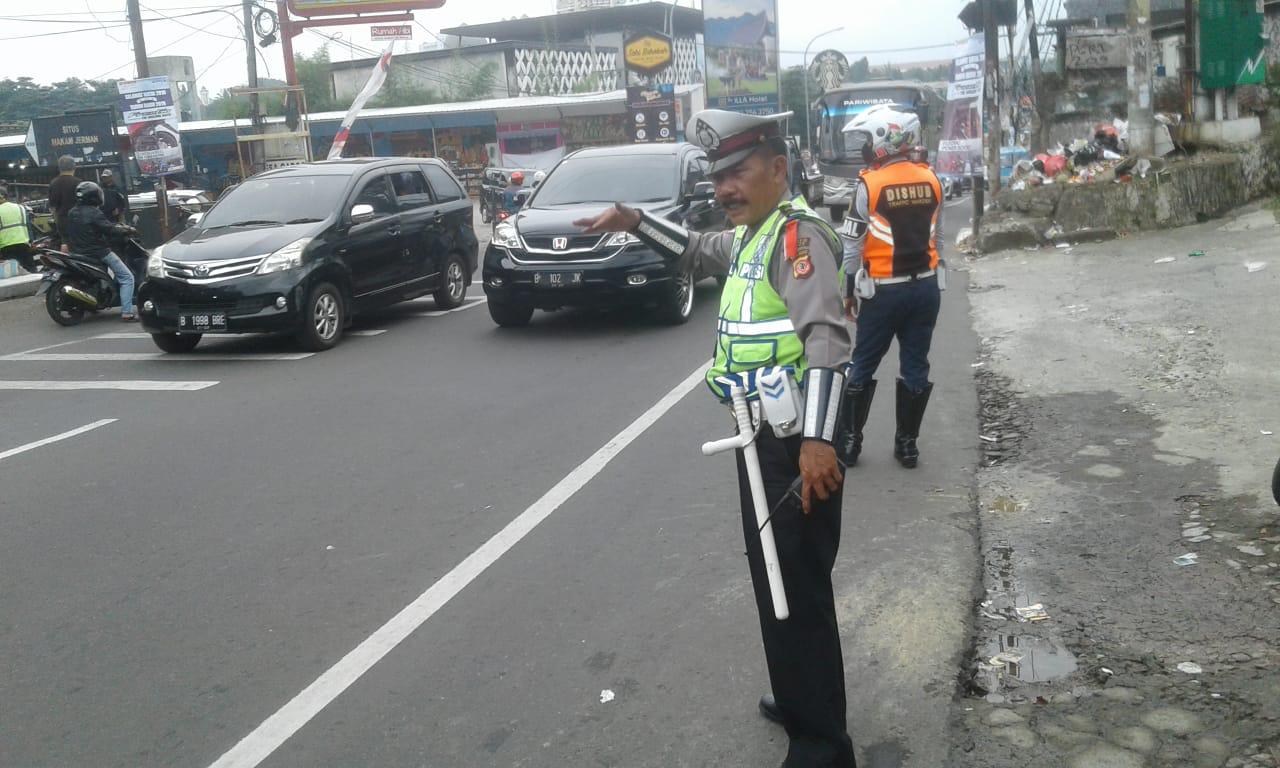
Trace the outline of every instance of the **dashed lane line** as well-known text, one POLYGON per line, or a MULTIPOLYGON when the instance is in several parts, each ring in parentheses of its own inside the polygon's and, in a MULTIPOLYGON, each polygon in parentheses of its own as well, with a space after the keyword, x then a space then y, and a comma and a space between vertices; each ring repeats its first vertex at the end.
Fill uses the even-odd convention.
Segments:
POLYGON ((164 361, 168 362, 189 361, 221 362, 226 361, 294 361, 309 358, 316 353, 253 353, 237 354, 215 353, 167 353, 163 352, 143 353, 36 353, 28 352, 0 356, 0 361, 49 362, 72 362, 83 361, 106 362, 149 361, 164 361))
POLYGON ((21 446, 0 452, 0 461, 54 443, 74 437, 116 422, 118 419, 103 419, 72 430, 21 446))
POLYGON ((187 392, 203 390, 218 385, 220 381, 175 381, 153 380, 101 380, 87 381, 65 380, 0 380, 0 390, 17 391, 69 391, 92 390, 145 391, 176 391, 187 392))
POLYGON ((437 317, 457 312, 461 312, 479 305, 487 303, 487 297, 483 297, 453 309, 415 313, 411 313, 407 316, 414 317, 437 317))
POLYGON ((709 361, 699 367, 629 425, 566 476, 523 512, 283 706, 212 764, 211 768, 255 768, 479 576, 603 470, 606 466, 700 383, 710 365, 709 361))

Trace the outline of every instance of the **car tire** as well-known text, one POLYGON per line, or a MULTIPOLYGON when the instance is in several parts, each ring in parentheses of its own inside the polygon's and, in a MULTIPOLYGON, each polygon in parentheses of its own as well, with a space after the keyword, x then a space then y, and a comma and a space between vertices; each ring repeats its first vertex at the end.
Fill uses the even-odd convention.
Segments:
POLYGON ((452 254, 447 257, 441 273, 441 286, 433 294, 437 308, 445 310, 457 308, 462 305, 466 297, 467 289, 467 270, 463 257, 457 254, 452 254))
POLYGON ((1273 472, 1272 485, 1273 497, 1276 503, 1280 506, 1280 461, 1278 461, 1273 472))
POLYGON ((151 335, 153 341, 158 348, 166 353, 185 353, 194 350, 202 338, 202 334, 177 334, 160 333, 151 335))
POLYGON ((345 312, 342 295, 338 288, 331 283, 320 282, 313 287, 304 306, 302 324, 297 333, 298 341, 305 350, 315 352, 331 349, 340 341, 345 323, 345 312))
POLYGON ((83 321, 85 309, 64 296, 63 287, 68 283, 62 279, 51 285, 45 296, 46 309, 51 319, 59 325, 68 327, 78 325, 83 321))
POLYGON ((678 325, 686 323, 691 318, 694 301, 695 289, 695 281, 692 273, 684 273, 675 276, 670 280, 659 308, 659 320, 665 324, 672 325, 678 325))
POLYGON ((534 308, 530 306, 501 303, 490 300, 487 304, 490 315, 493 320, 498 326, 506 328, 527 326, 533 317, 534 308))

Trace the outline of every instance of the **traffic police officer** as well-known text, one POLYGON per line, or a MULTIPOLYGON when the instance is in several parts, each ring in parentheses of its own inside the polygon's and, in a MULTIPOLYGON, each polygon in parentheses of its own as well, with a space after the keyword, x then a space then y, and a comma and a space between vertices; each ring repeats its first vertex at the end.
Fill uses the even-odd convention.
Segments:
POLYGON ((743 455, 737 454, 743 528, 773 694, 761 698, 761 713, 784 726, 790 739, 785 768, 818 767, 852 768, 856 763, 847 728, 843 662, 830 577, 840 538, 843 472, 833 447, 841 398, 830 396, 841 389, 852 345, 837 286, 841 248, 839 235, 801 201, 789 198, 787 152, 777 116, 759 117, 709 109, 693 116, 685 133, 707 152, 716 197, 736 229, 717 233, 694 233, 649 213, 619 204, 595 218, 574 222, 589 233, 628 231, 678 263, 681 271, 703 274, 728 274, 721 299, 715 362, 706 379, 710 390, 725 403, 734 384, 746 388, 752 397, 760 368, 787 367, 806 392, 804 433, 781 439, 768 428, 760 429, 756 443, 785 589, 791 612, 788 620, 775 619, 743 455), (787 503, 788 488, 799 476, 801 504, 787 503))
POLYGON ((855 195, 854 208, 843 227, 846 313, 858 323, 844 409, 845 426, 839 448, 846 466, 854 466, 860 454, 864 428, 876 388, 875 371, 896 335, 899 344, 900 376, 897 381, 895 456, 903 467, 916 468, 919 457, 917 438, 933 385, 929 380, 929 350, 940 307, 940 291, 945 285, 945 265, 940 260, 942 237, 942 184, 929 165, 908 158, 921 139, 918 116, 883 104, 860 114, 843 130, 847 134, 862 134, 862 155, 870 168, 862 171, 855 195))
POLYGON ((30 273, 38 270, 30 245, 31 237, 31 227, 30 214, 26 207, 8 199, 8 189, 0 184, 0 261, 15 259, 30 273))

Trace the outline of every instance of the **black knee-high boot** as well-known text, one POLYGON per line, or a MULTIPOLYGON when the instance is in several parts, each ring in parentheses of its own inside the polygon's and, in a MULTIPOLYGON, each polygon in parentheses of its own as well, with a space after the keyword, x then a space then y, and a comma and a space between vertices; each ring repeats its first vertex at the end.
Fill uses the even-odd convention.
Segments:
POLYGON ((919 392, 910 391, 902 379, 898 379, 896 405, 897 425, 894 455, 902 466, 908 468, 914 468, 918 465, 919 454, 917 440, 924 415, 934 383, 929 383, 919 392))
POLYGON ((837 447, 839 456, 847 467, 855 466, 861 451, 863 439, 863 429, 867 420, 877 383, 873 378, 864 386, 848 386, 845 391, 842 415, 843 433, 837 447))

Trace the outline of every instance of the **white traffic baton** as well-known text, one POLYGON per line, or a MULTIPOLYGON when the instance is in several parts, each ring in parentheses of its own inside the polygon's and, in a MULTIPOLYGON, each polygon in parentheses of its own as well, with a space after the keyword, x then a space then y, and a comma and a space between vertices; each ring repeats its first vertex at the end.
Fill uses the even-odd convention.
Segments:
POLYGON ((764 488, 758 454, 755 442, 757 434, 752 422, 745 389, 734 385, 730 391, 734 415, 737 422, 738 434, 733 437, 706 443, 702 447, 703 455, 711 456, 731 450, 741 449, 743 453, 770 591, 775 615, 779 621, 789 618, 789 608, 786 596, 764 488))

